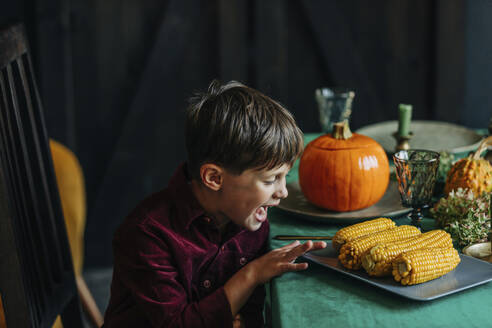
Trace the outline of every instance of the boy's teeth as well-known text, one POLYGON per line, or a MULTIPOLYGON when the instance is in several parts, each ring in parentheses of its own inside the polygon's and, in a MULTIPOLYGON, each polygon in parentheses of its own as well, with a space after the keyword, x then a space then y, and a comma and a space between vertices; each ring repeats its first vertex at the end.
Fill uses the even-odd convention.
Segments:
POLYGON ((258 208, 255 214, 257 220, 261 222, 265 220, 267 216, 267 211, 268 207, 266 206, 262 206, 258 208))

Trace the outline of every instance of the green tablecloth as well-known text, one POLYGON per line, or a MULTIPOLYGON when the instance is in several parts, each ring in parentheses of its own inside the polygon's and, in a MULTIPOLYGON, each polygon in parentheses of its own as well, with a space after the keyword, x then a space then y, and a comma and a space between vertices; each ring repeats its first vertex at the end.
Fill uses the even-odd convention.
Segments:
MULTIPOLYGON (((309 268, 305 271, 285 274, 272 280, 268 286, 268 295, 266 312, 267 320, 273 328, 306 327, 455 327, 492 327, 492 282, 431 301, 423 302, 409 300, 377 288, 355 279, 310 262, 309 268)), ((279 209, 271 209, 269 215, 271 230, 270 237, 281 234, 310 235, 333 235, 342 225, 330 223, 317 223, 293 216, 279 209)), ((270 239, 271 248, 277 248, 289 242, 270 239)), ((297 167, 294 167, 288 179, 291 181, 297 179, 297 167)), ((433 219, 424 219, 424 229, 433 226, 433 219)), ((307 135, 306 141, 312 140, 315 135, 307 135)), ((406 218, 396 219, 397 223, 401 223, 406 218)))

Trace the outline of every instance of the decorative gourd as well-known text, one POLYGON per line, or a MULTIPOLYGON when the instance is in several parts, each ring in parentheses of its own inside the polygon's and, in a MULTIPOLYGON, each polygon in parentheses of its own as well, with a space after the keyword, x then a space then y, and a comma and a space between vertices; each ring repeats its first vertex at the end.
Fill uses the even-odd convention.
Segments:
POLYGON ((469 189, 477 196, 485 192, 492 192, 492 166, 489 161, 483 158, 480 158, 481 153, 485 150, 487 146, 492 145, 492 136, 490 136, 481 142, 476 152, 471 154, 467 157, 459 160, 452 166, 448 173, 445 185, 444 191, 446 195, 453 190, 457 190, 458 188, 469 189))
POLYGON ((325 134, 310 142, 306 147, 301 158, 299 166, 299 180, 301 189, 306 198, 314 205, 327 209, 341 212, 352 211, 368 207, 379 201, 386 191, 389 181, 389 165, 387 156, 384 150, 376 141, 369 137, 355 133, 351 133, 347 122, 334 123, 334 129, 332 134, 325 134))

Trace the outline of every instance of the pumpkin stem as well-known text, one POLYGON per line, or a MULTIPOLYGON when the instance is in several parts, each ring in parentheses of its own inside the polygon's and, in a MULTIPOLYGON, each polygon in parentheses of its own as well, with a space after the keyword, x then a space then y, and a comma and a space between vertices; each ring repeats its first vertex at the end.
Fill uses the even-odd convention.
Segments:
POLYGON ((473 155, 472 158, 473 160, 477 160, 479 159, 481 154, 488 146, 492 146, 492 136, 486 137, 488 138, 483 139, 479 146, 477 150, 473 155))
POLYGON ((346 140, 352 137, 352 133, 349 127, 348 122, 349 121, 345 120, 341 122, 334 123, 333 128, 332 137, 338 140, 346 140))

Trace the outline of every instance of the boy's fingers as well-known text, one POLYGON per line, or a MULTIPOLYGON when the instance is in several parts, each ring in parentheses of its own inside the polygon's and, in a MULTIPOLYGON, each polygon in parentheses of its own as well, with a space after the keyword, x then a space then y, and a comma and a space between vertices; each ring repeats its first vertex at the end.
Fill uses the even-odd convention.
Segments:
POLYGON ((304 254, 310 249, 312 248, 313 244, 313 242, 311 241, 307 241, 307 242, 303 244, 291 249, 287 254, 287 256, 290 260, 294 260, 298 257, 304 254))
POLYGON ((313 250, 322 249, 326 247, 327 246, 326 242, 323 241, 313 242, 313 247, 310 249, 313 250))
POLYGON ((289 252, 288 256, 293 262, 297 257, 301 256, 310 251, 324 248, 328 245, 324 241, 314 242, 314 243, 310 240, 305 243, 296 247, 291 249, 289 252))
POLYGON ((302 255, 310 251, 322 249, 326 247, 327 246, 326 242, 322 241, 317 241, 319 242, 312 242, 306 245, 306 248, 303 249, 303 254, 300 255, 302 255))
POLYGON ((281 247, 279 248, 282 249, 287 249, 295 247, 299 245, 301 243, 297 240, 293 242, 288 244, 281 247))
POLYGON ((297 254, 298 254, 297 256, 303 255, 305 253, 310 250, 313 246, 313 243, 310 239, 303 244, 299 246, 295 249, 297 254))
POLYGON ((308 263, 302 262, 304 263, 290 263, 286 264, 285 271, 300 271, 304 270, 308 268, 308 263))

